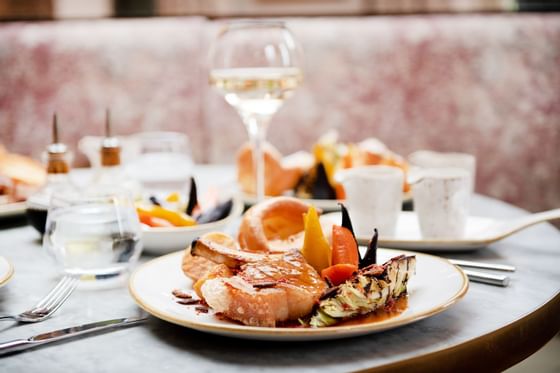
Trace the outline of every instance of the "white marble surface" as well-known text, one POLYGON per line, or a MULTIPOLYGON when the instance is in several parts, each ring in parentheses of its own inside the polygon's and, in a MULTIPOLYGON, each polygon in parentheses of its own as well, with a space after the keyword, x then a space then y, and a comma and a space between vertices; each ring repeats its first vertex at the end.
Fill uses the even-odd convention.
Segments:
MULTIPOLYGON (((452 254, 456 258, 511 264, 518 267, 508 289, 473 283, 464 299, 446 312, 402 328, 374 335, 344 340, 307 343, 275 343, 239 340, 203 334, 152 318, 144 325, 60 344, 53 345, 0 359, 0 370, 8 372, 57 372, 61 371, 104 372, 108 371, 163 372, 195 371, 200 372, 280 371, 291 370, 302 372, 340 372, 369 368, 446 348, 488 333, 516 320, 543 305, 560 292, 560 232, 548 224, 540 224, 480 251, 462 254, 452 254)), ((6 228, 6 223, 0 222, 0 255, 9 259, 15 266, 15 277, 0 290, 0 313, 20 312, 32 304, 55 284, 56 278, 52 263, 39 244, 37 233, 29 226, 6 228)), ((5 322, 0 323, 0 341, 5 341, 76 324, 137 314, 137 310, 124 285, 113 289, 99 290, 78 290, 53 318, 42 323, 18 326, 5 322)), ((473 214, 498 218, 520 216, 526 212, 495 200, 478 196, 474 199, 473 214)), ((233 179, 232 169, 212 168, 209 173, 203 169, 204 186, 209 183, 226 184, 233 179)), ((143 262, 151 257, 142 257, 143 262)))

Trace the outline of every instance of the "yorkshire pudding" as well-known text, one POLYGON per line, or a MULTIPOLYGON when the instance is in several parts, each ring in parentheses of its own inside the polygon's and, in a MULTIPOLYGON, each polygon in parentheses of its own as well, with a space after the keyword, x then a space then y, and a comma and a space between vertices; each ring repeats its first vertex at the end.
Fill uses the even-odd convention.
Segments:
POLYGON ((246 212, 243 218, 239 229, 238 240, 242 250, 256 252, 280 252, 296 248, 301 248, 304 227, 303 214, 306 213, 310 205, 298 199, 289 197, 275 197, 253 206, 246 212))

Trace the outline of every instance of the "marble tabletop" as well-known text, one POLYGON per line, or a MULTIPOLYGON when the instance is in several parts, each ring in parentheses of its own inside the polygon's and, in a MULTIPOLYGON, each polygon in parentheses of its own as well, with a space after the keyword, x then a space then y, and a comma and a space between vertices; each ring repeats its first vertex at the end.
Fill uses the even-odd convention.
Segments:
MULTIPOLYGON (((436 352, 469 345, 512 325, 520 329, 518 344, 523 344, 523 328, 518 322, 558 300, 560 291, 560 232, 549 224, 539 224, 479 251, 468 253, 452 253, 448 257, 514 265, 519 269, 511 275, 511 285, 505 288, 473 283, 464 299, 447 311, 416 323, 386 332, 357 338, 317 342, 287 343, 240 340, 201 333, 152 318, 143 325, 42 348, 1 358, 2 371, 49 372, 69 371, 92 372, 118 371, 163 372, 193 371, 200 372, 269 372, 290 370, 301 372, 335 372, 367 370, 424 356, 438 356, 436 352)), ((38 235, 30 226, 18 225, 18 220, 0 221, 0 255, 8 259, 15 267, 14 278, 0 289, 0 314, 20 312, 44 295, 58 280, 53 263, 41 247, 38 235)), ((39 333, 87 322, 136 315, 139 311, 123 284, 114 288, 93 290, 78 289, 53 318, 41 323, 16 326, 7 321, 0 324, 0 341, 23 338, 39 333)), ((522 216, 528 212, 491 198, 476 196, 473 201, 472 211, 474 215, 501 218, 522 216)), ((226 167, 204 167, 194 170, 206 184, 227 184, 233 180, 233 169, 226 167)), ((500 346, 488 344, 483 353, 454 355, 451 351, 447 359, 478 359, 499 358, 500 346)), ((557 316, 550 321, 550 331, 553 335, 559 328, 557 316)), ((151 256, 142 256, 141 263, 150 260, 151 256)))

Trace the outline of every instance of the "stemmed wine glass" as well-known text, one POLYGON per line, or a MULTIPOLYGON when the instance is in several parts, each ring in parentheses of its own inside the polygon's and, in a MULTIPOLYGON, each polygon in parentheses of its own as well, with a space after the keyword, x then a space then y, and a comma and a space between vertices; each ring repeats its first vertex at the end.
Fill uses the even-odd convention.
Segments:
POLYGON ((286 99, 290 97, 302 80, 302 56, 301 49, 292 34, 283 22, 256 20, 230 22, 220 31, 210 51, 210 71, 209 82, 223 94, 227 102, 237 110, 247 129, 253 147, 253 172, 255 176, 257 201, 263 201, 265 192, 264 163, 262 148, 270 120, 286 99))

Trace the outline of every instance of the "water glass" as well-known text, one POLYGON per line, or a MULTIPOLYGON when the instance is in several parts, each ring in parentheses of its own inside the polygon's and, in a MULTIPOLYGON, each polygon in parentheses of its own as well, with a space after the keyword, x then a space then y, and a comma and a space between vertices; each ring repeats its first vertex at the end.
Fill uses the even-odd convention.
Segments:
POLYGON ((46 230, 43 239, 43 245, 65 272, 87 278, 102 279, 115 277, 125 274, 130 267, 138 260, 142 250, 140 224, 130 195, 124 190, 117 188, 97 188, 96 190, 84 191, 80 193, 55 193, 52 197, 47 217, 46 230))
POLYGON ((192 159, 190 146, 188 138, 185 134, 174 132, 146 132, 135 135, 135 139, 137 140, 139 153, 136 158, 127 165, 126 171, 132 178, 138 181, 142 184, 143 188, 155 194, 165 194, 178 191, 185 191, 192 174, 193 163, 192 159))

